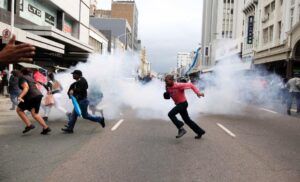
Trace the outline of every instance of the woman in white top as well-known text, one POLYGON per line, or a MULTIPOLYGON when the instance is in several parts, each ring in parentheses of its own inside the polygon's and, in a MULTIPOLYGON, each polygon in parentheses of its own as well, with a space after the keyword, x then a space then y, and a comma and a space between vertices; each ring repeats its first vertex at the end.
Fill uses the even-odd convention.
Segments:
POLYGON ((49 73, 48 77, 49 79, 48 84, 47 82, 46 88, 48 92, 48 94, 53 94, 54 104, 50 104, 44 107, 45 112, 44 113, 44 117, 43 117, 46 122, 47 120, 51 110, 52 106, 54 106, 65 114, 68 115, 68 114, 67 110, 63 107, 62 106, 60 100, 61 102, 61 92, 63 89, 59 81, 58 81, 54 78, 54 74, 53 73, 49 73))

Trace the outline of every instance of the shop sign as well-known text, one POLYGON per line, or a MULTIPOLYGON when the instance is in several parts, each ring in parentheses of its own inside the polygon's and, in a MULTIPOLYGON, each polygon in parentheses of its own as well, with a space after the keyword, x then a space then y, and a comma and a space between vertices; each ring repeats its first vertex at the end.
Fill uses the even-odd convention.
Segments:
POLYGON ((55 17, 51 15, 46 12, 45 13, 45 22, 46 22, 54 26, 55 18, 55 17))
POLYGON ((254 16, 249 16, 248 19, 248 29, 247 40, 247 44, 252 44, 253 42, 253 36, 254 22, 254 16))
POLYGON ((37 8, 29 4, 28 5, 28 11, 40 17, 41 17, 41 10, 40 10, 37 8))

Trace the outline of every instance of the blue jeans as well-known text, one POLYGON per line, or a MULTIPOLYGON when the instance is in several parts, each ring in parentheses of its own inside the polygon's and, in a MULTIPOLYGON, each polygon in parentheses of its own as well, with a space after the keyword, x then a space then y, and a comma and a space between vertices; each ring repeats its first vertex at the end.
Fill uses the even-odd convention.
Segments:
POLYGON ((20 93, 11 93, 10 95, 10 99, 12 103, 12 107, 14 110, 15 106, 19 105, 18 104, 18 102, 17 98, 19 94, 20 93))
MULTIPOLYGON (((88 110, 89 101, 87 99, 83 99, 83 100, 78 101, 78 103, 80 107, 82 113, 82 117, 85 119, 87 119, 93 122, 100 122, 101 119, 103 119, 99 116, 94 116, 89 114, 87 110, 88 110)), ((73 129, 77 120, 77 114, 74 109, 73 109, 70 119, 68 123, 68 129, 73 129)))
POLYGON ((299 112, 300 110, 300 92, 291 92, 288 94, 290 94, 287 101, 287 108, 289 111, 292 107, 293 102, 294 98, 296 100, 297 112, 299 112))

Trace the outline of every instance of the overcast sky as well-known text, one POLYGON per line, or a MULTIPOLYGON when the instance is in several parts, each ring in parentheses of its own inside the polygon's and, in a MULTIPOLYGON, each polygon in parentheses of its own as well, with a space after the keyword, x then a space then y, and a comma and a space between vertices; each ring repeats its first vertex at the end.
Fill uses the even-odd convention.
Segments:
MULTIPOLYGON (((138 35, 142 42, 142 46, 146 46, 148 60, 150 61, 153 70, 157 72, 169 72, 171 68, 176 68, 176 60, 177 52, 190 52, 197 49, 197 48, 201 42, 202 22, 202 12, 203 0, 135 0, 139 13, 139 30, 138 35)), ((110 9, 111 0, 99 0, 98 8, 106 9, 110 9)))

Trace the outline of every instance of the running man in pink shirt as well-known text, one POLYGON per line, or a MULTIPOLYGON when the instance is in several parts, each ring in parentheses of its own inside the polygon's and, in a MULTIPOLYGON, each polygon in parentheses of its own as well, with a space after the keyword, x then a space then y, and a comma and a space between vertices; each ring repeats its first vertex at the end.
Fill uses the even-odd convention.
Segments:
POLYGON ((200 139, 205 133, 205 131, 201 128, 193 121, 190 118, 187 110, 188 104, 184 91, 186 89, 191 89, 196 93, 198 97, 204 97, 204 94, 199 91, 192 83, 178 83, 174 81, 174 79, 173 75, 167 75, 165 78, 166 87, 166 91, 164 94, 164 98, 167 99, 172 98, 176 106, 171 110, 168 114, 169 117, 176 126, 178 129, 178 134, 175 138, 179 138, 186 134, 186 130, 183 128, 184 124, 183 122, 177 119, 176 115, 179 113, 184 121, 197 135, 194 139, 200 139))

